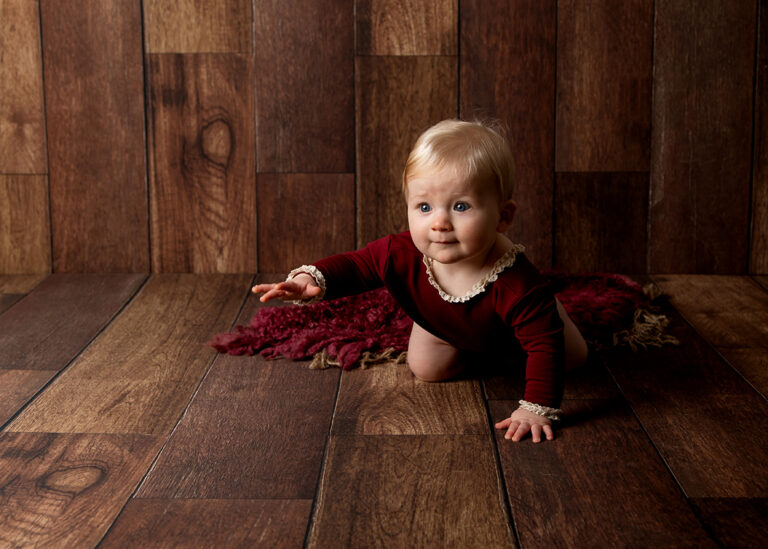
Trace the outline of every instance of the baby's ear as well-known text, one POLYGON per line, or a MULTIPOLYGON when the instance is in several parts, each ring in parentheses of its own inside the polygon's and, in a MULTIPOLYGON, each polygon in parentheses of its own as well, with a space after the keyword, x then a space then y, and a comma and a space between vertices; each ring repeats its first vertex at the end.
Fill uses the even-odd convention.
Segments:
POLYGON ((504 233, 510 226, 514 218, 517 207, 516 202, 509 200, 500 204, 500 219, 497 228, 497 232, 504 233))

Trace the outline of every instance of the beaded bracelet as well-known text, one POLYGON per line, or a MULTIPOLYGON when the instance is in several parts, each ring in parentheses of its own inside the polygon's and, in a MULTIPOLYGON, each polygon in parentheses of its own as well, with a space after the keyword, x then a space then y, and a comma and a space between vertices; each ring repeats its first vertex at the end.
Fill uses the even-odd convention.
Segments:
POLYGON ((286 282, 299 274, 306 274, 312 277, 317 285, 321 290, 320 294, 311 298, 300 300, 291 300, 290 302, 294 304, 305 305, 321 301, 326 291, 326 283, 325 278, 321 271, 313 265, 304 265, 292 270, 287 277, 286 282))
POLYGON ((557 421, 561 419, 562 410, 541 405, 523 400, 519 400, 519 408, 533 413, 554 421, 557 421))

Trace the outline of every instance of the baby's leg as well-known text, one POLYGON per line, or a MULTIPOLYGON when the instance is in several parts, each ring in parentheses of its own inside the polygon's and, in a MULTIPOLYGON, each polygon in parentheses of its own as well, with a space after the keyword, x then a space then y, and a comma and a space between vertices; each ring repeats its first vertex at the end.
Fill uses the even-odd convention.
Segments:
POLYGON ((430 333, 414 322, 410 338, 407 357, 408 365, 415 376, 423 381, 433 382, 446 380, 455 376, 463 369, 459 361, 459 351, 448 343, 430 333))
POLYGON ((578 329, 568 315, 560 302, 556 299, 557 308, 560 316, 564 324, 565 350, 566 358, 565 360, 566 372, 583 366, 586 361, 588 352, 587 344, 580 333, 578 329))

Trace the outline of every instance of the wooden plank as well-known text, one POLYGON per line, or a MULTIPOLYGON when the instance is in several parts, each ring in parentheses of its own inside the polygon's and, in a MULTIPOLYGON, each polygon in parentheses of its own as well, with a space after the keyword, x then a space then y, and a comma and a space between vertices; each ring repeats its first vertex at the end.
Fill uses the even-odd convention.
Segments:
POLYGON ((356 57, 356 118, 358 141, 357 200, 357 245, 362 246, 375 239, 391 233, 407 230, 406 208, 401 190, 403 169, 411 147, 420 133, 439 120, 456 117, 457 93, 457 61, 455 57, 420 56, 416 57, 382 57, 356 57))
POLYGON ((21 299, 48 276, 47 274, 35 274, 33 275, 0 275, 0 314, 12 306, 21 299))
MULTIPOLYGON (((535 547, 545 540, 548 547, 626 547, 640 544, 651 547, 715 547, 697 521, 679 490, 627 406, 620 401, 565 401, 566 424, 555 432, 555 441, 538 444, 527 442, 513 443, 503 438, 503 430, 495 433, 512 513, 521 545, 535 547)), ((503 418, 514 402, 489 401, 493 418, 503 418)))
POLYGON ((0 0, 0 52, 4 52, 0 59, 0 174, 43 174, 47 172, 45 142, 45 123, 43 109, 42 59, 40 41, 39 10, 36 2, 25 0, 0 0))
POLYGON ((138 435, 79 435, 44 433, 2 433, 0 437, 0 505, 3 509, 0 519, 0 545, 16 547, 26 546, 93 547, 101 539, 150 465, 162 444, 161 438, 138 435))
POLYGON ((51 238, 49 214, 47 178, 43 175, 18 175, 12 176, 0 175, 0 272, 9 274, 44 273, 51 272, 51 238))
POLYGON ((354 225, 355 221, 355 183, 354 174, 258 174, 257 179, 258 213, 258 233, 259 271, 264 272, 288 272, 299 265, 308 264, 333 254, 355 249, 354 225))
POLYGON ((491 443, 487 436, 463 435, 453 436, 331 436, 319 493, 307 545, 313 547, 512 547, 514 543, 501 502, 500 490, 491 443))
POLYGON ((146 277, 138 274, 55 274, 50 276, 20 302, 0 316, 0 369, 23 370, 59 370, 65 367, 104 327, 134 294, 146 277))
POLYGON ((175 425, 216 352, 201 346, 214 334, 228 330, 252 281, 249 275, 180 275, 154 275, 119 317, 8 427, 10 431, 78 432, 168 434, 175 425))
POLYGON ((508 129, 516 166, 514 197, 518 205, 515 221, 507 234, 512 240, 526 244, 526 256, 543 268, 551 268, 553 242, 552 227, 554 180, 553 171, 554 159, 556 39, 556 1, 461 0, 460 112, 463 119, 493 117, 500 120, 508 129))
POLYGON ((654 82, 653 96, 650 217, 649 228, 649 273, 746 273, 748 256, 756 13, 757 2, 733 2, 729 0, 685 1, 658 0, 655 6, 654 82))
POLYGON ((150 55, 151 122, 150 157, 150 194, 152 237, 152 264, 154 272, 254 272, 256 268, 256 216, 254 141, 253 61, 249 55, 150 55))
POLYGON ((355 0, 356 55, 456 55, 458 47, 458 0, 420 0, 408 2, 388 2, 384 0, 355 0))
POLYGON ((766 291, 768 291, 768 276, 753 276, 752 279, 758 284, 766 291))
POLYGON ((251 0, 230 0, 214 2, 208 2, 204 0, 183 0, 170 3, 163 0, 144 0, 144 18, 146 42, 146 52, 151 53, 197 53, 230 52, 251 53, 253 49, 252 44, 252 11, 251 0))
POLYGON ((189 547, 251 547, 292 548, 302 546, 312 505, 312 500, 134 500, 130 501, 99 547, 105 548, 144 547, 162 548, 189 547))
POLYGON ((53 370, 8 370, 0 369, 0 426, 2 426, 20 410, 57 372, 53 370))
POLYGON ((764 547, 768 545, 768 530, 765 526, 765 518, 768 514, 768 498, 693 498, 691 502, 700 519, 723 547, 764 547))
POLYGON ((257 118, 257 164, 259 173, 280 172, 307 173, 323 172, 349 173, 354 171, 355 158, 354 117, 354 0, 332 0, 308 3, 302 0, 257 0, 255 4, 255 59, 257 118))
POLYGON ((648 192, 648 173, 558 173, 556 185, 554 261, 556 268, 569 272, 620 272, 641 273, 646 271, 648 192))
POLYGON ((649 170, 650 146, 651 93, 653 37, 653 0, 634 0, 617 3, 605 0, 586 3, 576 0, 559 0, 557 8, 557 45, 556 172, 644 172, 649 170))
POLYGON ((140 3, 96 0, 41 1, 45 81, 46 113, 50 170, 50 199, 52 216, 53 268, 55 272, 148 272, 149 264, 145 155, 144 100, 140 3))
POLYGON ((479 382, 473 379, 460 379, 445 383, 428 383, 417 380, 406 365, 389 363, 363 370, 359 369, 343 372, 333 422, 333 434, 401 435, 462 434, 488 434, 487 416, 479 382))
POLYGON ((758 4, 757 58, 755 68, 755 86, 753 154, 752 163, 752 199, 749 270, 750 273, 768 274, 768 5, 762 0, 758 4))

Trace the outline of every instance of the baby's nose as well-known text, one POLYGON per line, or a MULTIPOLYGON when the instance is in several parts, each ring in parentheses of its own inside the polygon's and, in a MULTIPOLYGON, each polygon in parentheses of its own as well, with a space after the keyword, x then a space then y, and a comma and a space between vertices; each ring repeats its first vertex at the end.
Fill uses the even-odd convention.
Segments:
POLYGON ((451 230, 451 226, 450 221, 445 214, 438 213, 433 219, 432 230, 438 231, 442 232, 451 230))

